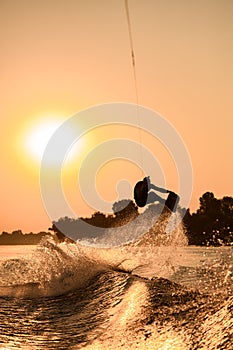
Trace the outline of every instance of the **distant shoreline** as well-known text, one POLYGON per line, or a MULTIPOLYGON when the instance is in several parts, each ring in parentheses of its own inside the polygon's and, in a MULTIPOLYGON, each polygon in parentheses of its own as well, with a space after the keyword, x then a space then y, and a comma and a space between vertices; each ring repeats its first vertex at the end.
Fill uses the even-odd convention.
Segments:
POLYGON ((0 236, 0 245, 35 245, 39 243, 43 237, 48 236, 52 237, 51 236, 50 232, 28 233, 24 234, 21 230, 16 230, 18 231, 14 231, 11 233, 3 232, 0 236))
MULTIPOLYGON (((27 234, 21 233, 22 234, 7 233, 3 232, 0 236, 0 246, 15 246, 19 245, 24 246, 35 245, 39 244, 43 237, 47 236, 48 237, 53 237, 50 232, 30 233, 25 233, 27 234)), ((208 248, 206 247, 212 248, 227 247, 231 247, 233 243, 225 244, 221 245, 221 244, 192 244, 188 243, 187 247, 191 247, 191 246, 195 247, 199 247, 208 248)), ((16 232, 22 232, 20 231, 13 231, 16 232)))

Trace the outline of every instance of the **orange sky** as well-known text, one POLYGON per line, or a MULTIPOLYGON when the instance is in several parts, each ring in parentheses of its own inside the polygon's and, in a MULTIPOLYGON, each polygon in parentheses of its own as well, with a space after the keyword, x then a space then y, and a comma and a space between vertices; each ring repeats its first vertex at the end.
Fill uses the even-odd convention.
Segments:
MULTIPOLYGON (((1 175, 1 221, 0 230, 10 231, 20 228, 26 232, 45 230, 51 225, 40 196, 39 176, 40 164, 25 145, 25 140, 39 124, 52 120, 66 121, 74 113, 97 104, 112 102, 136 102, 124 0, 53 0, 34 2, 27 0, 5 0, 0 3, 1 69, 0 87, 1 91, 1 175)), ((184 0, 129 0, 138 87, 139 103, 158 112, 170 122, 181 136, 191 156, 194 176, 193 195, 190 205, 192 210, 197 210, 199 197, 207 190, 213 191, 217 198, 232 194, 233 105, 232 101, 233 81, 233 2, 229 0, 188 1, 184 0)), ((130 183, 134 184, 141 172, 132 165, 121 163, 104 168, 98 179, 107 178, 104 187, 99 180, 99 192, 110 201, 116 199, 115 183, 120 177, 123 168, 130 183)), ((134 130, 112 129, 107 128, 86 135, 78 157, 84 159, 89 149, 108 138, 124 135, 136 140, 138 136, 134 130)), ((177 186, 171 163, 159 143, 143 133, 140 137, 142 142, 152 150, 160 160, 167 179, 167 185, 175 190, 177 186)), ((73 188, 77 173, 73 170, 64 170, 64 186, 67 191, 67 197, 74 207, 78 205, 80 215, 88 214, 87 210, 76 203, 73 188)))

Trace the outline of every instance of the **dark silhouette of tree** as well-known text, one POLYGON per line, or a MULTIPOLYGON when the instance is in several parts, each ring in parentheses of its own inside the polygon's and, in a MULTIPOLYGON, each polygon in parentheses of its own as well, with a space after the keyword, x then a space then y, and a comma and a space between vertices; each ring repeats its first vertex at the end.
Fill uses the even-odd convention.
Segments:
POLYGON ((114 203, 112 209, 114 213, 115 217, 115 222, 113 223, 119 225, 125 224, 130 221, 137 217, 139 215, 138 210, 138 208, 132 200, 121 200, 119 201, 114 203))
POLYGON ((220 212, 221 228, 220 232, 221 234, 220 238, 227 244, 229 244, 233 242, 233 198, 225 196, 221 201, 220 212))
POLYGON ((81 219, 76 219, 70 218, 66 216, 66 217, 59 218, 59 220, 52 223, 52 227, 48 229, 54 232, 57 239, 61 242, 65 241, 69 241, 68 237, 72 239, 77 239, 77 235, 80 239, 83 238, 83 229, 82 225, 83 223, 81 219))
POLYGON ((31 233, 33 232, 24 234, 21 230, 16 230, 11 233, 3 232, 2 233, 0 236, 0 245, 34 245, 39 243, 41 239, 45 236, 49 236, 49 233, 47 232, 31 233))
POLYGON ((233 242, 233 197, 224 197, 221 199, 216 199, 212 192, 205 192, 200 199, 200 207, 196 212, 191 215, 188 210, 186 214, 183 219, 187 229, 189 244, 198 245, 212 245, 229 244, 233 242))
POLYGON ((99 227, 106 228, 111 227, 111 224, 112 216, 107 216, 104 214, 98 211, 99 212, 95 212, 91 217, 92 218, 85 218, 82 220, 89 224, 95 227, 99 227))
POLYGON ((65 241, 67 236, 68 237, 75 240, 79 239, 94 238, 98 236, 98 230, 96 230, 96 227, 106 229, 112 227, 120 226, 125 224, 136 217, 138 214, 138 209, 134 202, 130 200, 122 200, 113 204, 113 214, 109 215, 106 215, 98 211, 93 214, 90 218, 84 218, 74 219, 65 217, 53 222, 52 227, 48 229, 54 232, 56 236, 59 241, 65 241), (87 222, 88 226, 84 224, 87 222))

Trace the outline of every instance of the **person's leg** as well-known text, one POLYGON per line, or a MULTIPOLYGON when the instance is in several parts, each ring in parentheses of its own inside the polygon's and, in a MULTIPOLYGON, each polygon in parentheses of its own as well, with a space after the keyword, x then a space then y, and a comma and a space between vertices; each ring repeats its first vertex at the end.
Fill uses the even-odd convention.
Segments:
POLYGON ((159 202, 163 204, 165 204, 165 200, 156 194, 156 193, 152 191, 148 193, 147 204, 151 204, 155 202, 159 202))
POLYGON ((162 193, 169 193, 169 190, 156 186, 155 185, 150 183, 149 185, 149 189, 150 189, 161 192, 162 193))

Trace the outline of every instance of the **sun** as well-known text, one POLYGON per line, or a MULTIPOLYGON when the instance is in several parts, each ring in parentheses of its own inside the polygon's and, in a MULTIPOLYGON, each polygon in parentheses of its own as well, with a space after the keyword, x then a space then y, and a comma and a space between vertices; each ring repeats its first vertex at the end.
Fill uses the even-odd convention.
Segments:
MULTIPOLYGON (((63 118, 56 118, 47 116, 36 121, 36 120, 26 127, 24 130, 22 138, 23 139, 24 157, 25 160, 29 158, 34 163, 40 164, 42 160, 44 152, 49 141, 57 129, 64 123, 65 119, 63 118)), ((67 154, 65 160, 67 164, 71 164, 78 157, 80 157, 81 149, 83 142, 82 140, 78 140, 70 149, 67 154)), ((68 129, 65 133, 69 132, 64 137, 74 136, 76 130, 68 129)), ((51 165, 53 164, 53 160, 51 158, 51 165)))
POLYGON ((43 154, 48 143, 50 139, 54 133, 62 123, 62 122, 58 120, 54 120, 50 119, 52 120, 48 120, 36 123, 30 129, 27 134, 25 145, 28 152, 33 159, 40 162, 42 160, 43 154))

